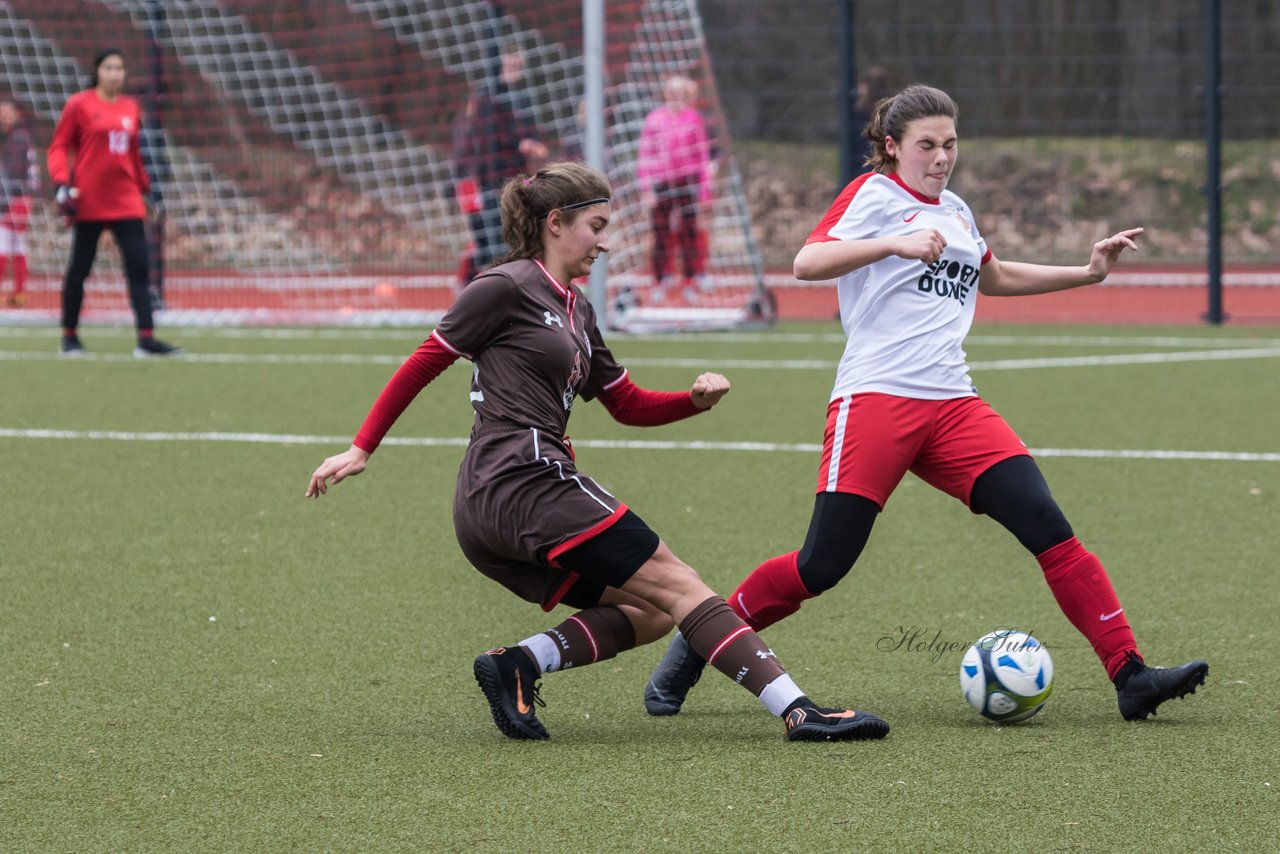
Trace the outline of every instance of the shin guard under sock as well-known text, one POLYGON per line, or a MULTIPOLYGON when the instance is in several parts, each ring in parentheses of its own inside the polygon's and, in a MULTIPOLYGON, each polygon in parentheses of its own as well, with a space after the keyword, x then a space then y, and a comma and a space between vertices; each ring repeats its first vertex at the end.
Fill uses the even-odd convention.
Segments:
POLYGON ((1127 652, 1137 650, 1136 641, 1104 568, 1096 556, 1086 550, 1076 537, 1072 537, 1038 555, 1037 559, 1053 594, 1066 617, 1090 642, 1106 670, 1109 678, 1114 678, 1127 659, 1127 652))
POLYGON ((608 660, 625 651, 634 648, 636 642, 634 626, 616 606, 597 606, 574 614, 557 626, 519 643, 535 658, 544 673, 608 660))
POLYGON ((680 632, 690 647, 708 663, 758 697, 776 714, 801 695, 772 652, 752 629, 740 619, 720 597, 711 597, 694 608, 679 624, 680 632), (768 699, 762 696, 767 687, 771 689, 768 699))
POLYGON ((734 612, 754 630, 760 631, 798 611, 803 601, 813 597, 801 581, 798 570, 798 552, 791 552, 767 560, 751 573, 727 599, 734 612))

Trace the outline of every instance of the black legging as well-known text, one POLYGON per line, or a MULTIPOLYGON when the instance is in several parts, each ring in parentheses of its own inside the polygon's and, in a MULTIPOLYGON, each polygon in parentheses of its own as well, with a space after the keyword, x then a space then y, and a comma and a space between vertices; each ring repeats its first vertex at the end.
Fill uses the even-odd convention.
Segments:
POLYGON ((149 287, 149 263, 144 221, 139 218, 113 221, 82 221, 75 223, 72 252, 64 279, 62 293, 62 325, 64 329, 75 329, 78 325, 84 294, 84 283, 92 268, 96 256, 99 240, 104 229, 112 231, 123 260, 129 287, 129 294, 137 329, 150 331, 153 327, 152 302, 149 287))
MULTIPOLYGON (((997 463, 977 478, 970 496, 972 510, 990 516, 1011 532, 1032 555, 1038 555, 1073 536, 1072 528, 1053 498, 1036 462, 1030 456, 1018 456, 997 463)), ((873 500, 857 495, 825 492, 817 494, 808 534, 798 557, 799 576, 806 589, 815 596, 832 588, 849 572, 864 548, 880 508, 873 500)))

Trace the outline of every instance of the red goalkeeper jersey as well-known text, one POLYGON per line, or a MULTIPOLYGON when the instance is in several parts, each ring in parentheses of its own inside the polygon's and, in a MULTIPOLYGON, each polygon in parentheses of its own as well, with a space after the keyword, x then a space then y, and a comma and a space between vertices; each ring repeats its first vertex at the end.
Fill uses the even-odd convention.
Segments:
POLYGON ((141 115, 137 101, 121 94, 114 102, 104 101, 93 88, 75 94, 67 101, 57 125, 48 152, 48 168, 53 182, 76 188, 79 192, 76 219, 87 221, 107 221, 145 218, 146 210, 142 194, 149 191, 150 184, 141 160, 139 137, 141 115))

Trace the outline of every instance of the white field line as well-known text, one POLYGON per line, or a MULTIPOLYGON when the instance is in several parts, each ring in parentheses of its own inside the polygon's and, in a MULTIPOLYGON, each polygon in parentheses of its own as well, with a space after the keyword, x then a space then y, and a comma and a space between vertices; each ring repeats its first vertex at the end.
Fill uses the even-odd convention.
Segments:
MULTIPOLYGON (((971 346, 1025 346, 1029 345, 1083 347, 1108 346, 1162 347, 1233 347, 1280 346, 1280 338, 1229 338, 1201 336, 1034 335, 988 334, 979 332, 966 337, 965 344, 971 346)), ((379 340, 413 342, 424 340, 431 330, 425 328, 417 333, 405 328, 284 328, 262 327, 226 328, 190 328, 166 327, 175 338, 251 340, 379 340)), ((609 334, 609 340, 670 343, 824 344, 845 342, 846 336, 839 332, 766 332, 713 332, 646 334, 609 334)), ((57 331, 46 327, 0 326, 0 338, 33 338, 49 340, 56 347, 57 331)), ((121 327, 87 327, 91 333, 98 331, 111 338, 132 338, 132 330, 121 327)))
MULTIPOLYGON (((970 362, 969 367, 976 371, 994 371, 1073 367, 1083 367, 1280 358, 1280 347, 1264 347, 1174 352, 1157 352, 1068 357, 1052 357, 979 361, 970 362)), ((189 353, 168 362, 174 364, 181 362, 211 364, 400 365, 406 357, 402 355, 362 354, 295 354, 189 353)), ((626 365, 633 367, 687 368, 696 370, 721 369, 752 370, 834 370, 835 361, 828 359, 789 359, 645 358, 624 359, 626 365)), ((55 352, 0 351, 0 361, 61 361, 66 358, 55 352)), ((157 360, 137 360, 129 353, 89 353, 79 357, 75 361, 126 362, 153 362, 157 360)))
MULTIPOLYGON (((350 436, 225 432, 116 431, 0 428, 0 439, 105 441, 136 442, 176 442, 180 443, 213 442, 279 445, 326 445, 338 447, 349 444, 350 436)), ((1280 462, 1280 452, 1240 452, 1171 450, 1033 448, 1030 452, 1039 457, 1158 460, 1257 462, 1280 462)), ((574 439, 574 447, 589 448, 638 450, 711 451, 774 453, 820 453, 821 444, 753 442, 574 439)), ((387 437, 383 445, 411 447, 466 447, 467 437, 387 437)))

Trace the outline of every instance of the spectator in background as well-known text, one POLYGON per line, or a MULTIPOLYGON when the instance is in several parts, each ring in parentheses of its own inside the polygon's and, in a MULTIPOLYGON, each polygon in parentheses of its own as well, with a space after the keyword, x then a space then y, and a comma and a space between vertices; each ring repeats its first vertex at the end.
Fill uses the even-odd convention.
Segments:
POLYGON ((124 262, 137 332, 136 357, 173 356, 182 351, 153 336, 153 309, 149 278, 149 260, 145 229, 147 210, 143 195, 150 192, 150 182, 142 162, 140 146, 141 112, 136 100, 122 94, 126 72, 122 52, 111 48, 100 51, 94 60, 90 88, 73 95, 62 110, 48 152, 48 169, 56 187, 55 200, 74 233, 71 258, 63 281, 61 352, 67 356, 81 356, 86 352, 77 335, 85 282, 92 268, 102 231, 111 230, 124 262))
POLYGON ((663 83, 663 103, 646 117, 640 137, 637 173, 643 204, 651 210, 652 234, 651 266, 654 281, 649 299, 656 304, 664 301, 674 246, 678 244, 681 256, 686 298, 696 302, 698 292, 704 284, 704 270, 700 265, 698 211, 700 205, 709 203, 711 196, 711 156, 706 126, 695 106, 697 87, 691 79, 682 75, 671 75, 663 83))
POLYGON ((474 252, 469 268, 478 272, 492 265, 506 250, 502 235, 500 196, 504 183, 515 175, 536 169, 548 155, 547 146, 542 142, 534 118, 532 98, 524 87, 525 63, 523 53, 517 45, 509 44, 500 52, 498 72, 475 94, 454 130, 455 187, 474 193, 474 197, 465 197, 460 190, 459 201, 468 217, 474 243, 474 252))
POLYGON ((39 175, 31 132, 23 120, 22 112, 15 101, 9 98, 0 99, 0 289, 3 283, 9 264, 13 265, 14 291, 7 299, 9 305, 19 307, 26 304, 27 263, 25 241, 31 207, 32 197, 38 188, 39 175))
POLYGON ((881 100, 891 95, 887 73, 881 65, 871 65, 859 77, 857 88, 857 97, 852 109, 854 132, 854 165, 859 175, 874 170, 872 162, 873 147, 871 141, 863 132, 870 120, 876 104, 881 100))

